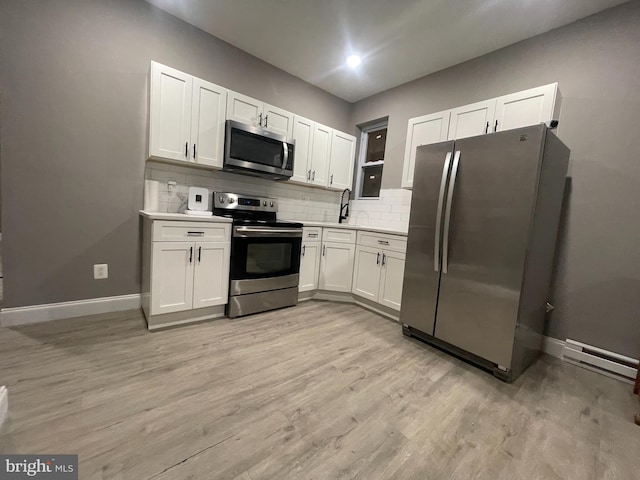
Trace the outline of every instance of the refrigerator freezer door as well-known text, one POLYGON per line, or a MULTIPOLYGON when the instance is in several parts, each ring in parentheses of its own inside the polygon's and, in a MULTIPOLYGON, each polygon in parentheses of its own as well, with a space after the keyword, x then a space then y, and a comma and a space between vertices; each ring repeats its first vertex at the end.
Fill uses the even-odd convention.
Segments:
POLYGON ((541 125, 456 141, 455 150, 460 152, 457 175, 451 175, 450 183, 455 184, 454 195, 448 199, 445 224, 449 224, 447 253, 441 279, 435 333, 436 337, 498 365, 510 367, 511 361, 525 258, 533 211, 545 129, 541 125))
POLYGON ((433 336, 433 331, 437 302, 438 289, 440 280, 441 232, 443 221, 444 202, 451 162, 454 141, 419 147, 417 150, 411 207, 400 319, 403 323, 433 336))

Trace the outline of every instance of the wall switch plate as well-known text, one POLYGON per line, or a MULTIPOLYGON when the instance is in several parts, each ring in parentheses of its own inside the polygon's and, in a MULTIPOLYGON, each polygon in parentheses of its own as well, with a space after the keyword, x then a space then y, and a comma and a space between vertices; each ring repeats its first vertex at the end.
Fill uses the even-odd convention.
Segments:
POLYGON ((94 279, 107 279, 108 277, 108 264, 95 264, 94 267, 94 279))

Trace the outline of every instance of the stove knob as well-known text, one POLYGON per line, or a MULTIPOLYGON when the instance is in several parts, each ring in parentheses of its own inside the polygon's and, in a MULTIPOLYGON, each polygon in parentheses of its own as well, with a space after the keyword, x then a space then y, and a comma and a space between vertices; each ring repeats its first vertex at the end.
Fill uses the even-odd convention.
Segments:
POLYGON ((267 206, 267 202, 265 201, 263 201, 263 206, 266 207, 267 206))
POLYGON ((231 197, 231 198, 228 199, 228 203, 231 204, 235 203, 235 199, 231 197))
POLYGON ((219 203, 223 204, 225 200, 223 196, 219 196, 219 203))
POLYGON ((274 207, 274 203, 272 200, 270 203, 270 207, 273 208, 274 207))

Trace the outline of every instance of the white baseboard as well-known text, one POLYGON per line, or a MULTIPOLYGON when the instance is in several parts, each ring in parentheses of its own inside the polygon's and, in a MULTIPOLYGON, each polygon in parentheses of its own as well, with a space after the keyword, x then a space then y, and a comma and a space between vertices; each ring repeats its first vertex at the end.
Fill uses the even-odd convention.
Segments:
POLYGON ((124 295, 66 302, 11 308, 3 308, 0 312, 0 326, 5 327, 16 326, 88 315, 121 311, 140 308, 140 294, 124 295))
POLYGON ((565 342, 555 338, 544 336, 543 339, 543 346, 542 351, 547 354, 551 356, 556 358, 563 359, 563 354, 564 350, 565 342))
POLYGON ((8 392, 5 386, 0 386, 0 430, 8 415, 8 392))

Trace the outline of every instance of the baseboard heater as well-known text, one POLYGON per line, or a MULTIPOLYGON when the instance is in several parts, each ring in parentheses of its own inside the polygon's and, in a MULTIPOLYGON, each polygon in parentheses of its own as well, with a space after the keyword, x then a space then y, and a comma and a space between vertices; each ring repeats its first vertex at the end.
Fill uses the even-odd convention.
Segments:
POLYGON ((564 346, 563 355, 563 360, 602 374, 633 383, 636 377, 639 363, 638 360, 599 348, 569 339, 567 339, 564 346))

